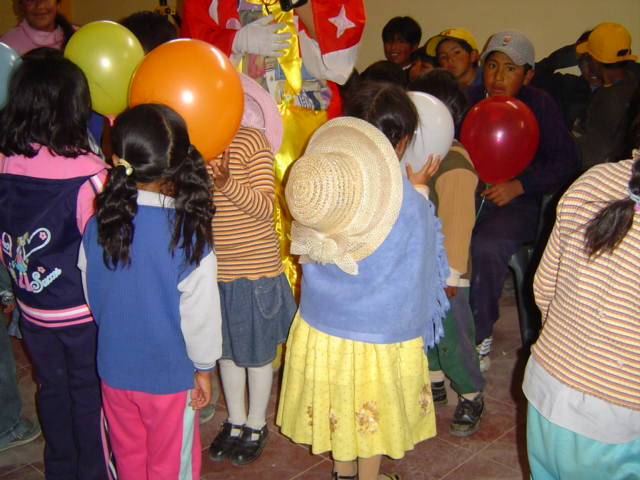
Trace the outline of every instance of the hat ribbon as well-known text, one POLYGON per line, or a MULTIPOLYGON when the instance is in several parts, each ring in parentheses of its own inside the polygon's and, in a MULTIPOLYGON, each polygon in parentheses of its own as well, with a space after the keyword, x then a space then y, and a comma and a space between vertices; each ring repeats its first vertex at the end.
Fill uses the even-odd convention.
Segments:
POLYGON ((352 275, 358 275, 358 266, 349 252, 357 248, 349 239, 346 234, 326 235, 293 220, 291 230, 291 239, 290 253, 300 255, 300 263, 308 263, 312 261, 323 264, 334 264, 346 273, 352 275))

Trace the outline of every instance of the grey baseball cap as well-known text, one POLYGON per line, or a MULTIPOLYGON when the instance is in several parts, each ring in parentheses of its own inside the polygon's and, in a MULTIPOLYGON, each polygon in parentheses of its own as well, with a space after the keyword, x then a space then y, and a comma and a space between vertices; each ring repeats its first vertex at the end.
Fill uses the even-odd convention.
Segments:
POLYGON ((484 50, 481 56, 483 62, 489 54, 496 51, 501 52, 508 56, 517 65, 523 65, 527 64, 534 68, 535 62, 535 54, 533 45, 525 35, 516 30, 506 30, 495 34, 491 37, 484 50))

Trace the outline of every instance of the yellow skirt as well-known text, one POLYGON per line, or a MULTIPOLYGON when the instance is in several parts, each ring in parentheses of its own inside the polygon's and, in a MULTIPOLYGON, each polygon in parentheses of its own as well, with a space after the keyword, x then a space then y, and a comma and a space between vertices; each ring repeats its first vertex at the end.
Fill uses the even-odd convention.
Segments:
POLYGON ((328 335, 310 327, 297 313, 293 322, 287 342, 283 381, 276 421, 283 433, 297 443, 310 444, 314 455, 331 450, 334 460, 347 461, 381 454, 400 459, 419 442, 436 435, 435 417, 428 375, 428 363, 421 338, 393 344, 376 344, 354 341, 328 335))

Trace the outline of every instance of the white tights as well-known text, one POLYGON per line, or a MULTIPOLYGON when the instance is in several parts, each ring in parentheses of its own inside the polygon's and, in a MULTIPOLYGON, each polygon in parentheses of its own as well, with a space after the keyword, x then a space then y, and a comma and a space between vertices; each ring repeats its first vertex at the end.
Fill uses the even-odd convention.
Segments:
POLYGON ((245 425, 254 429, 261 429, 266 423, 266 413, 272 386, 273 370, 270 363, 260 367, 238 367, 233 360, 224 359, 219 361, 221 380, 229 414, 229 422, 235 425, 245 425), (249 414, 246 413, 245 396, 248 372, 249 396, 249 414))

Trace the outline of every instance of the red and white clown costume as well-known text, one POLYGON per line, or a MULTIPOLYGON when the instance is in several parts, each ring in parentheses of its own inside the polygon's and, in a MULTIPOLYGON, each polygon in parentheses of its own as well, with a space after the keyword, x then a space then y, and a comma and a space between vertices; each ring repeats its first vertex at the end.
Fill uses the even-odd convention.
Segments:
POLYGON ((284 196, 281 182, 290 164, 301 156, 309 137, 327 119, 341 114, 341 104, 336 84, 344 84, 353 71, 365 22, 364 0, 310 0, 316 41, 294 11, 283 12, 278 0, 185 0, 181 36, 207 41, 228 55, 238 69, 258 81, 272 96, 277 104, 283 119, 283 140, 274 165, 276 188, 276 226, 281 242, 281 253, 289 281, 294 288, 299 282, 298 272, 292 258, 288 255, 289 247, 287 237, 290 225, 280 205, 284 205, 284 196))

